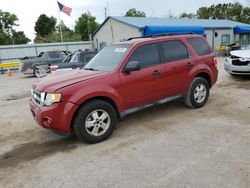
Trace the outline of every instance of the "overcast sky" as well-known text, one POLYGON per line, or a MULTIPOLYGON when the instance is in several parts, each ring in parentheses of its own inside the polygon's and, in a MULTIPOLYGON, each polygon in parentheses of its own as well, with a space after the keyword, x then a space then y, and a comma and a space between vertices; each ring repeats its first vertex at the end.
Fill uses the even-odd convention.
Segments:
MULTIPOLYGON (((170 14, 175 15, 179 15, 183 12, 195 12, 200 7, 204 6, 208 6, 212 4, 234 2, 236 2, 233 0, 184 0, 143 0, 89 0, 57 0, 61 3, 72 8, 72 13, 71 18, 63 13, 60 13, 60 17, 69 28, 74 28, 75 22, 80 15, 88 10, 90 11, 93 16, 96 16, 98 22, 102 23, 104 19, 104 8, 108 2, 110 16, 120 16, 124 14, 128 9, 133 8, 144 11, 147 16, 160 17, 164 17, 170 14)), ((7 11, 13 13, 17 15, 19 19, 19 26, 16 30, 22 30, 29 38, 34 39, 35 33, 34 28, 35 22, 40 14, 44 13, 49 16, 53 16, 58 18, 57 5, 57 1, 55 0, 0 0, 0 9, 3 11, 7 11)), ((240 0, 239 2, 245 4, 246 0, 240 0)))

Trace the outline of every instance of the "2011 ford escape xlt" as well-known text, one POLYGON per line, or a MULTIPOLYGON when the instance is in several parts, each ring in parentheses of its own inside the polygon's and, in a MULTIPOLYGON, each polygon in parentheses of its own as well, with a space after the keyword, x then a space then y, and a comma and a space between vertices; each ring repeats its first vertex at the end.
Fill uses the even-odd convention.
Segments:
POLYGON ((152 105, 167 102, 178 98, 182 99, 187 106, 195 108, 199 108, 205 105, 208 99, 210 88, 216 83, 218 74, 217 67, 217 61, 211 49, 203 36, 187 34, 189 35, 154 36, 146 38, 139 38, 133 39, 106 47, 97 54, 84 68, 56 74, 40 79, 33 84, 32 89, 32 98, 30 101, 30 108, 34 118, 42 127, 54 130, 58 132, 65 133, 73 131, 80 140, 90 143, 96 143, 104 140, 111 136, 119 119, 128 114, 152 105))

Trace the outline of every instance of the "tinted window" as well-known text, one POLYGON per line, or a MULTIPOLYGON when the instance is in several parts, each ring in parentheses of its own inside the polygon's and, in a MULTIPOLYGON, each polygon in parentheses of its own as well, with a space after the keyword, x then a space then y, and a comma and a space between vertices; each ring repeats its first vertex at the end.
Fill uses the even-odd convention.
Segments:
POLYGON ((145 45, 138 48, 131 56, 129 61, 137 61, 141 64, 140 65, 142 68, 151 66, 156 65, 160 63, 160 57, 158 49, 158 45, 156 44, 148 44, 150 45, 145 45))
POLYGON ((181 41, 167 41, 162 43, 164 54, 164 59, 169 62, 178 60, 185 59, 189 57, 188 51, 187 49, 181 41))
POLYGON ((211 52, 208 46, 204 40, 202 39, 192 38, 194 39, 188 39, 188 41, 197 53, 197 54, 201 56, 202 55, 206 55, 211 53, 211 52))
POLYGON ((60 58, 60 53, 57 51, 53 52, 48 52, 49 57, 52 58, 60 58))

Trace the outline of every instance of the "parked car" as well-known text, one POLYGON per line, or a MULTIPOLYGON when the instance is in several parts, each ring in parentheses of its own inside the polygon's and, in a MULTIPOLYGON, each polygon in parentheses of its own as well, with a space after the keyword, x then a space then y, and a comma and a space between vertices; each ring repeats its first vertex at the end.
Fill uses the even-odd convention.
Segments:
POLYGON ((194 108, 200 108, 206 104, 209 96, 210 88, 216 83, 218 74, 216 57, 203 36, 195 35, 174 35, 172 36, 157 36, 139 39, 134 39, 105 47, 82 69, 77 69, 59 74, 50 75, 35 82, 32 87, 32 98, 30 101, 30 108, 34 118, 40 126, 67 134, 72 130, 80 140, 90 143, 95 143, 103 141, 111 136, 119 119, 125 117, 126 115, 151 106, 171 101, 175 99, 182 99, 187 106, 194 108))
POLYGON ((97 54, 97 51, 83 51, 79 50, 81 51, 77 51, 72 54, 69 55, 62 61, 63 62, 57 65, 54 65, 50 66, 50 70, 53 71, 64 69, 70 69, 83 68, 87 63, 88 62, 97 54))
POLYGON ((37 77, 40 77, 40 70, 45 70, 46 72, 50 72, 49 71, 48 67, 51 65, 55 65, 60 63, 70 52, 68 51, 43 51, 45 52, 41 52, 37 57, 27 57, 21 60, 21 72, 25 74, 32 74, 37 77))
POLYGON ((250 75, 250 45, 245 48, 246 49, 231 51, 230 53, 230 57, 226 59, 224 63, 224 67, 226 72, 232 75, 250 75))

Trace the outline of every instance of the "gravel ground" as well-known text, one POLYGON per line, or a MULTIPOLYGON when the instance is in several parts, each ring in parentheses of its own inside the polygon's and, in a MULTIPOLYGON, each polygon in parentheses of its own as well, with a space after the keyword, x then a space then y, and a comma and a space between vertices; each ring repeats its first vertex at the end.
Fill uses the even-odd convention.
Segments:
POLYGON ((223 69, 223 59, 219 58, 219 65, 220 74, 218 82, 211 92, 210 98, 206 106, 200 109, 188 109, 179 102, 175 101, 164 105, 148 109, 126 117, 119 125, 111 138, 104 142, 93 145, 84 144, 75 139, 63 138, 58 136, 47 130, 41 128, 33 120, 28 107, 29 91, 34 78, 16 74, 12 77, 0 76, 0 128, 0 187, 127 187, 203 187, 250 188, 250 77, 233 77, 225 73, 223 69))

